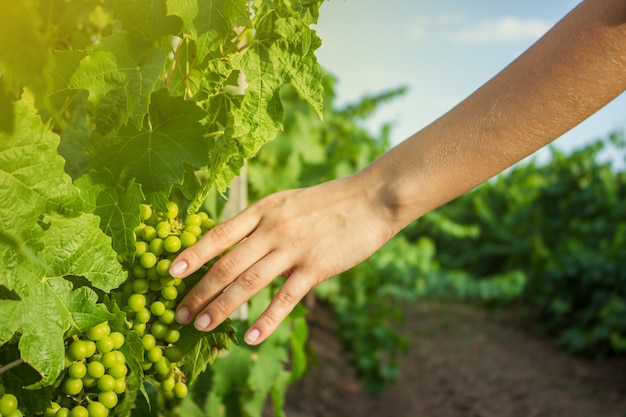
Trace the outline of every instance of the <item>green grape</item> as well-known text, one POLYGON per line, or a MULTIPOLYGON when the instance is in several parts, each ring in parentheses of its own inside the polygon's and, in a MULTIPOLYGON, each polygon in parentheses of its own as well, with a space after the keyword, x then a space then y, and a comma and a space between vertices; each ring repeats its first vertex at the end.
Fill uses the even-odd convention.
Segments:
POLYGON ((190 233, 194 235, 197 238, 201 236, 202 234, 202 230, 200 226, 196 226, 192 225, 191 226, 187 226, 185 230, 190 233))
POLYGON ((135 320, 141 323, 147 323, 150 321, 151 317, 151 313, 149 309, 145 307, 144 308, 137 312, 136 311, 135 320))
POLYGON ((152 281, 154 280, 158 280, 160 277, 157 272, 156 270, 156 266, 153 268, 148 269, 146 275, 148 279, 152 281))
POLYGON ((154 335, 150 334, 145 334, 142 338, 142 342, 144 351, 148 351, 152 349, 156 346, 156 339, 154 335))
POLYGON ((16 410, 18 406, 18 401, 16 397, 12 394, 5 394, 0 398, 0 415, 7 416, 16 410))
POLYGON ((112 352, 105 353, 102 358, 102 363, 107 370, 117 365, 121 364, 125 364, 125 359, 124 354, 119 351, 110 351, 112 352))
POLYGON ((175 313, 174 311, 166 308, 159 318, 159 322, 160 321, 164 324, 168 325, 174 323, 175 319, 175 313))
POLYGON ((166 203, 166 206, 167 212, 163 214, 165 214, 167 218, 172 219, 176 218, 178 216, 179 210, 178 205, 174 202, 170 201, 166 203))
POLYGON ((188 388, 186 384, 181 381, 177 381, 175 385, 173 391, 175 397, 181 399, 185 398, 188 394, 188 388))
POLYGON ((146 305, 146 297, 142 294, 134 294, 129 297, 128 301, 128 305, 132 312, 137 312, 143 309, 146 305))
POLYGON ((181 349, 175 346, 171 346, 167 348, 166 348, 164 352, 165 357, 166 357, 172 362, 177 362, 181 361, 183 357, 183 353, 181 349))
POLYGON ((119 349, 123 346, 125 342, 125 338, 123 334, 119 332, 113 332, 109 335, 112 340, 113 340, 114 344, 114 349, 119 349))
POLYGON ((139 278, 141 279, 135 279, 132 284, 132 291, 135 293, 139 294, 143 294, 147 293, 150 287, 150 284, 148 280, 144 278, 139 278))
POLYGON ((164 356, 154 363, 154 369, 157 374, 163 375, 167 375, 169 374, 171 370, 170 366, 171 362, 164 356))
POLYGON ((156 346, 156 347, 147 352, 146 357, 148 360, 154 363, 158 362, 162 357, 163 353, 163 352, 160 346, 156 346))
POLYGON ((148 243, 144 241, 137 241, 136 244, 135 253, 135 257, 138 258, 148 251, 148 243))
POLYGON ((162 381, 160 384, 161 389, 166 392, 170 392, 174 389, 176 381, 175 381, 174 377, 169 377, 162 381))
POLYGON ((141 266, 140 264, 136 264, 135 266, 134 264, 132 271, 132 275, 136 278, 143 278, 147 277, 147 273, 146 269, 141 266))
POLYGON ((7 416, 5 417, 23 417, 23 413, 18 409, 15 410, 7 416))
POLYGON ((103 405, 109 409, 113 408, 117 405, 118 401, 118 396, 115 392, 111 391, 106 391, 104 392, 100 392, 98 395, 98 401, 103 404, 103 405))
POLYGON ((71 409, 70 414, 69 412, 69 417, 89 417, 89 414, 88 409, 81 405, 77 405, 71 409))
POLYGON ((73 378, 69 378, 67 379, 66 379, 63 385, 63 390, 67 395, 74 396, 79 394, 83 389, 83 383, 82 379, 73 378))
POLYGON ((160 260, 159 260, 156 266, 156 270, 157 274, 161 277, 169 277, 169 269, 171 265, 171 260, 167 259, 162 259, 160 260))
POLYGON ((71 343, 69 347, 68 352, 70 359, 75 361, 79 361, 87 358, 91 356, 90 354, 91 350, 90 345, 88 341, 80 340, 76 340, 71 343))
POLYGON ((109 335, 111 331, 109 324, 106 321, 99 324, 88 329, 85 335, 92 341, 97 341, 109 335))
POLYGON ((100 353, 104 353, 112 351, 114 349, 115 343, 111 337, 107 336, 105 336, 105 337, 97 341, 96 344, 97 351, 100 353))
POLYGON ((61 407, 57 412, 55 415, 55 417, 68 417, 70 416, 70 412, 69 408, 65 407, 61 407))
POLYGON ((68 369, 68 373, 72 378, 79 379, 83 378, 86 374, 87 372, 87 368, 84 363, 80 362, 74 362, 68 369))
POLYGON ((152 252, 147 252, 140 257, 140 262, 141 266, 147 269, 151 268, 155 266, 157 261, 157 255, 151 251, 152 252))
POLYGON ((150 290, 155 292, 159 292, 162 288, 163 286, 158 279, 150 282, 150 290))
POLYGON ((164 338, 166 342, 174 344, 180 340, 180 333, 179 331, 174 329, 170 329, 164 338))
POLYGON ((149 251, 155 255, 157 257, 162 255, 165 251, 164 244, 164 240, 158 237, 156 238, 150 242, 149 247, 149 251))
POLYGON ((150 309, 150 310, 153 315, 158 317, 162 315, 166 310, 164 303, 160 301, 156 301, 151 304, 150 309))
POLYGON ((141 336, 145 334, 147 329, 147 327, 146 323, 135 322, 132 326, 132 330, 139 334, 141 336))
POLYGON ((90 377, 97 379, 101 377, 105 374, 105 369, 104 365, 100 362, 90 362, 87 366, 87 372, 90 377))
POLYGON ((143 230, 143 240, 146 242, 150 243, 153 239, 157 238, 157 233, 156 229, 152 226, 146 226, 143 230))
POLYGON ((176 287, 172 286, 165 286, 167 287, 163 287, 161 291, 161 295, 163 299, 171 301, 176 299, 178 295, 178 291, 177 291, 176 287))
POLYGON ((198 213, 202 220, 202 222, 200 226, 204 229, 207 230, 211 228, 215 225, 215 221, 209 217, 207 213, 203 212, 198 213))
POLYGON ((126 366, 127 365, 119 364, 113 367, 112 367, 107 371, 109 375, 113 376, 116 380, 119 379, 123 378, 127 375, 128 369, 126 366))
POLYGON ((83 383, 83 386, 86 388, 92 388, 96 386, 97 382, 97 378, 95 378, 89 375, 87 375, 82 379, 83 383))
POLYGON ((179 237, 175 235, 169 235, 164 241, 164 249, 169 253, 177 253, 181 248, 181 241, 179 237))
POLYGON ((105 374, 97 380, 97 385, 98 389, 102 392, 111 391, 115 388, 115 378, 110 375, 106 374, 105 374))
POLYGON ((107 417, 108 413, 108 408, 100 402, 96 401, 89 403, 87 407, 88 415, 90 417, 107 417))
POLYGON ((197 226, 201 226, 203 221, 202 216, 196 213, 192 213, 194 214, 189 214, 186 218, 184 222, 186 226, 194 225, 197 226))
POLYGON ((169 330, 168 326, 158 321, 154 321, 156 322, 152 323, 151 332, 154 337, 158 339, 164 339, 167 335, 169 330))
POLYGON ((197 242, 197 236, 192 233, 188 231, 183 231, 180 236, 181 244, 184 249, 193 245, 197 242))
POLYGON ((169 236, 172 231, 172 228, 170 223, 166 221, 162 221, 157 224, 156 228, 158 237, 164 239, 169 236))
POLYGON ((44 411, 43 417, 55 417, 55 416, 57 412, 61 407, 59 403, 55 402, 51 402, 50 406, 44 411))
POLYGON ((147 204, 140 204, 140 217, 141 221, 145 221, 149 219, 152 215, 152 208, 147 204))
POLYGON ((162 287, 170 286, 174 286, 175 282, 175 278, 168 276, 169 277, 164 277, 160 278, 159 282, 162 284, 162 287))
POLYGON ((118 394, 119 395, 123 394, 126 390, 126 382, 125 378, 115 379, 115 384, 114 393, 118 394))

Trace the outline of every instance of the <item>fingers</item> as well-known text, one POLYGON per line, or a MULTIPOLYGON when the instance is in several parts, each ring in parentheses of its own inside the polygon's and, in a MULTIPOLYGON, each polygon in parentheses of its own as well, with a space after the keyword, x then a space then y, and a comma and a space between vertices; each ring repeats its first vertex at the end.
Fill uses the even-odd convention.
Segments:
POLYGON ((273 298, 269 306, 259 317, 246 333, 244 337, 245 342, 250 345, 256 345, 262 342, 273 333, 276 329, 287 317, 295 307, 304 297, 313 286, 312 281, 302 274, 293 273, 287 280, 273 298))
POLYGON ((229 301, 229 296, 214 300, 221 294, 237 279, 241 280, 235 288, 243 283, 250 297, 271 281, 279 272, 281 266, 274 266, 274 256, 269 255, 267 248, 255 245, 253 240, 245 240, 215 263, 208 272, 189 292, 180 302, 177 309, 176 320, 183 324, 189 323, 211 302, 215 301, 211 320, 207 321, 207 317, 196 318, 196 323, 201 330, 210 330, 209 326, 212 321, 216 326, 218 315, 223 320, 246 300, 236 305, 229 301), (251 260, 261 260, 250 266, 251 260), (269 277, 264 279, 260 277, 269 277))
POLYGON ((238 215, 224 222, 209 230, 197 243, 181 252, 172 263, 169 272, 174 278, 183 278, 197 270, 208 261, 214 258, 242 240, 254 230, 259 222, 259 218, 254 210, 246 209, 238 215))

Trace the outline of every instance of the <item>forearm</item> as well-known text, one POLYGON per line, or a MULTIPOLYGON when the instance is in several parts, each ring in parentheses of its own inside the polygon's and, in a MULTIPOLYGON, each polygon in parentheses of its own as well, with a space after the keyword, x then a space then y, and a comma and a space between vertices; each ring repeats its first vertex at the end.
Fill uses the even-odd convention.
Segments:
POLYGON ((532 47, 504 70, 449 112, 427 127, 391 150, 354 178, 375 189, 370 194, 383 203, 388 220, 395 232, 422 215, 478 185, 552 141, 592 114, 626 89, 626 3, 622 0, 585 0, 532 47))

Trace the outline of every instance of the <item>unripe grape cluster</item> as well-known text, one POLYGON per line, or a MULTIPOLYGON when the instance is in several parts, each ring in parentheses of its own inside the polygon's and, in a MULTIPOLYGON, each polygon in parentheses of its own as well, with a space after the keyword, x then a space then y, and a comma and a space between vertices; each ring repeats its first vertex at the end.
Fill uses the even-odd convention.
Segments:
POLYGON ((18 409, 18 401, 16 397, 12 394, 6 392, 4 386, 0 383, 0 417, 23 417, 23 413, 18 409))
POLYGON ((111 330, 109 323, 105 321, 88 329, 84 334, 69 339, 66 348, 66 371, 60 378, 50 406, 44 413, 44 417, 106 417, 109 413, 119 403, 119 398, 126 390, 126 378, 128 371, 125 355, 119 350, 125 342, 124 334, 111 330))
POLYGON ((159 384, 166 397, 183 398, 187 395, 186 381, 180 367, 183 354, 176 344, 180 337, 180 326, 175 320, 175 309, 179 296, 186 290, 183 280, 173 278, 169 273, 171 262, 182 250, 192 245, 215 223, 206 213, 188 214, 184 220, 180 220, 178 204, 169 201, 165 212, 157 211, 145 203, 140 206, 141 224, 135 229, 136 243, 135 261, 127 266, 129 278, 124 287, 124 292, 127 301, 123 308, 131 325, 131 329, 137 332, 141 338, 144 350, 144 359, 142 366, 145 374, 153 376, 159 384))

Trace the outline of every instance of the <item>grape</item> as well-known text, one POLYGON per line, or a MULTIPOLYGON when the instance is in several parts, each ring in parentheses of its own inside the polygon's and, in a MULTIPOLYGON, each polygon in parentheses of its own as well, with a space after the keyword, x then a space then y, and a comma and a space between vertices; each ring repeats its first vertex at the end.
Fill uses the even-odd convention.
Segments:
POLYGON ((135 279, 132 284, 132 289, 134 293, 140 294, 144 294, 148 292, 150 288, 150 284, 148 280, 144 278, 139 278, 141 279, 135 279))
POLYGON ((51 402, 50 406, 47 408, 43 415, 43 417, 55 417, 55 416, 57 412, 61 407, 59 403, 55 402, 51 402))
POLYGON ((105 374, 97 380, 97 386, 100 391, 104 392, 108 391, 112 391, 115 387, 115 378, 110 375, 106 374, 105 374))
POLYGON ((179 348, 175 346, 172 346, 165 349, 164 354, 171 362, 179 362, 183 357, 183 353, 179 348))
POLYGON ((154 335, 150 334, 147 334, 142 337, 142 340, 144 351, 148 351, 152 349, 156 346, 156 339, 154 335))
POLYGON ((83 383, 82 379, 72 378, 67 378, 63 386, 63 390, 67 395, 74 396, 79 394, 83 389, 83 383))
POLYGON ((72 378, 79 379, 83 378, 86 374, 87 372, 87 368, 84 363, 80 362, 74 362, 68 369, 68 373, 72 378))
POLYGON ((68 417, 70 416, 70 412, 69 408, 65 407, 61 407, 57 412, 55 415, 55 417, 68 417))
POLYGON ((149 205, 145 204, 141 204, 140 207, 140 218, 143 222, 147 220, 151 217, 152 213, 152 209, 149 205))
POLYGON ((165 213, 168 219, 174 219, 178 214, 179 210, 178 205, 174 202, 170 201, 166 203, 167 213, 165 213))
POLYGON ((113 408, 117 405, 118 401, 118 396, 115 392, 111 391, 107 391, 105 392, 100 392, 98 395, 98 401, 103 404, 103 405, 109 409, 113 408))
POLYGON ((164 240, 158 237, 156 238, 150 242, 149 247, 149 252, 147 253, 151 253, 157 257, 162 255, 165 251, 164 246, 164 240))
POLYGON ((109 335, 111 330, 110 329, 108 322, 104 322, 94 326, 87 330, 86 335, 90 340, 97 341, 109 335))
POLYGON ((156 270, 157 274, 161 277, 168 277, 169 275, 169 269, 171 265, 171 260, 167 259, 163 259, 159 260, 156 266, 156 270))
POLYGON ((163 353, 161 347, 159 346, 154 347, 154 348, 147 352, 146 358, 150 361, 154 363, 159 361, 162 357, 163 353))
POLYGON ((188 215, 185 220, 185 225, 188 226, 194 225, 195 226, 201 226, 202 224, 203 219, 201 215, 199 214, 194 213, 188 215))
POLYGON ((188 394, 188 387, 182 381, 178 381, 175 385, 173 390, 175 397, 180 399, 185 398, 188 394))
POLYGON ((87 408, 81 405, 76 405, 70 412, 69 417, 90 417, 87 408))
POLYGON ((161 296, 166 300, 174 300, 178 297, 178 292, 176 288, 172 286, 168 286, 161 289, 161 296))
POLYGON ((105 374, 105 369, 104 365, 100 362, 92 362, 87 365, 87 371, 90 377, 97 379, 101 377, 105 374))
POLYGON ((82 340, 76 340, 71 343, 68 352, 72 360, 79 361, 85 359, 90 356, 88 354, 90 350, 87 342, 82 340))
MULTIPOLYGON (((157 261, 157 256, 152 252, 145 252, 140 258, 140 262, 141 266, 147 269, 151 268, 155 266, 157 261)), ((150 250, 152 251, 152 249, 150 246, 150 250)))
POLYGON ((161 316, 167 311, 165 306, 163 302, 160 301, 156 301, 150 305, 150 310, 153 315, 158 317, 161 316))
POLYGON ((104 338, 96 342, 97 351, 100 353, 104 353, 112 351, 114 349, 115 343, 111 337, 107 336, 104 337, 104 338))
POLYGON ((125 342, 125 338, 123 334, 118 332, 113 332, 109 335, 112 340, 113 340, 114 344, 114 349, 119 349, 123 346, 125 342))
POLYGON ((180 235, 181 244, 183 248, 186 248, 191 246, 197 242, 197 237, 193 233, 186 231, 185 231, 180 235))
POLYGON ((144 295, 140 294, 133 294, 128 300, 128 305, 132 311, 137 312, 144 308, 146 305, 146 298, 144 295))
POLYGON ((12 394, 5 394, 0 398, 0 415, 7 416, 16 410, 18 406, 18 402, 16 397, 12 394))
POLYGON ((174 235, 171 235, 166 238, 163 243, 165 251, 169 252, 170 253, 174 253, 178 252, 181 248, 181 241, 179 237, 174 235))
POLYGON ((88 417, 106 417, 108 414, 108 408, 100 402, 96 401, 90 403, 87 407, 88 415, 88 417))
POLYGON ((126 390, 126 381, 124 378, 120 378, 115 380, 115 384, 114 393, 115 393, 119 395, 123 394, 126 390))

